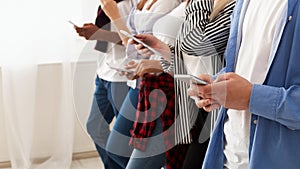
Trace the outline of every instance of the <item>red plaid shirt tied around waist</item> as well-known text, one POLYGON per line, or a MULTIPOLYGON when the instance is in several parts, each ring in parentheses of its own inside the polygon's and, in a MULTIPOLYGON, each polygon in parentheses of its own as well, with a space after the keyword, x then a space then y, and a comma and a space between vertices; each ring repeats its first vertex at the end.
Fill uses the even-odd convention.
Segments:
POLYGON ((160 118, 162 122, 164 139, 165 141, 166 149, 173 148, 175 141, 174 130, 172 125, 174 124, 175 116, 175 109, 174 80, 172 76, 166 73, 163 73, 157 76, 157 75, 148 74, 144 76, 140 84, 139 101, 137 106, 136 119, 134 123, 133 128, 130 132, 132 137, 130 140, 129 144, 133 146, 133 147, 142 151, 146 149, 148 139, 152 136, 153 131, 155 127, 155 119, 160 118))
POLYGON ((172 76, 166 73, 163 73, 157 76, 157 75, 148 74, 144 76, 140 84, 139 102, 137 107, 136 118, 134 123, 133 128, 130 132, 132 137, 131 138, 129 144, 133 146, 133 147, 142 151, 145 151, 147 144, 148 139, 151 137, 156 124, 154 123, 158 117, 162 122, 163 132, 164 138, 164 142, 166 149, 166 165, 167 169, 181 169, 183 165, 184 159, 189 145, 175 145, 175 124, 174 126, 175 118, 175 99, 174 84, 174 80, 172 76))

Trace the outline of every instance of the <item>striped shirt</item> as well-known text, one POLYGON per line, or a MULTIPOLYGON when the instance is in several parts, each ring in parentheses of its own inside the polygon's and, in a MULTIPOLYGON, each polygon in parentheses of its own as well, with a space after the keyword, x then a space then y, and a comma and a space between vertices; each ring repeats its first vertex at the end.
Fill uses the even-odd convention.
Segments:
MULTIPOLYGON (((181 31, 177 37, 174 53, 174 57, 172 57, 171 62, 165 60, 161 60, 162 66, 165 72, 173 72, 176 74, 187 74, 187 68, 193 69, 193 65, 191 65, 184 63, 183 55, 189 55, 201 57, 210 57, 215 58, 215 61, 222 61, 223 64, 224 56, 223 56, 226 47, 229 34, 230 24, 230 16, 235 5, 235 0, 229 2, 211 22, 209 18, 213 8, 213 2, 210 0, 193 0, 185 10, 186 15, 185 20, 181 27, 181 31)), ((187 95, 188 84, 179 80, 175 80, 176 104, 177 126, 177 137, 176 135, 177 142, 186 143, 191 143, 189 132, 197 116, 198 110, 194 103, 187 95)), ((213 65, 224 65, 222 64, 217 64, 213 63, 212 65, 205 65, 214 67, 214 74, 220 70, 222 66, 216 66, 213 65)))

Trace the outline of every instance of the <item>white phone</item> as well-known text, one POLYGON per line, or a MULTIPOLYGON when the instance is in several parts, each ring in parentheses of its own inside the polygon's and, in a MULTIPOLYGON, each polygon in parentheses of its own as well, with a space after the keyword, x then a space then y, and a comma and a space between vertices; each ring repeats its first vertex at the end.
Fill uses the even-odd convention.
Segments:
POLYGON ((192 82, 194 84, 201 85, 205 85, 209 83, 193 75, 189 74, 174 74, 174 79, 177 79, 185 82, 188 83, 192 82))
POLYGON ((119 71, 130 73, 134 73, 134 70, 130 69, 127 69, 114 66, 106 62, 106 63, 109 67, 109 68, 119 71))
POLYGON ((78 27, 76 24, 69 20, 68 22, 73 25, 73 26, 78 27))
POLYGON ((127 37, 132 39, 138 43, 143 45, 143 46, 147 48, 156 55, 161 56, 161 53, 156 50, 145 43, 139 39, 137 38, 133 35, 123 30, 120 30, 120 34, 121 33, 127 37))

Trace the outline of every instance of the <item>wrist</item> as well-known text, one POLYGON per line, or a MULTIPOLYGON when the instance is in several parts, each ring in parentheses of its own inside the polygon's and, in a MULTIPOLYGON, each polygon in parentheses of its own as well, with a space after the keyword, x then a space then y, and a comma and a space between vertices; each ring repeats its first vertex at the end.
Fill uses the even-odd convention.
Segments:
POLYGON ((114 14, 110 16, 110 20, 113 21, 115 21, 121 18, 120 14, 118 13, 120 12, 115 12, 114 14))

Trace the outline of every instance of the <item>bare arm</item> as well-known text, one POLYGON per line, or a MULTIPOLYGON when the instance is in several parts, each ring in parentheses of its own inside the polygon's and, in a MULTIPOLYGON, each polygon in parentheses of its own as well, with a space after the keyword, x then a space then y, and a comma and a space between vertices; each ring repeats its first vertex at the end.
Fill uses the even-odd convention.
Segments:
POLYGON ((110 18, 111 22, 115 27, 118 30, 117 32, 119 36, 122 41, 122 43, 126 46, 128 41, 128 37, 125 36, 119 32, 120 30, 124 30, 128 32, 130 32, 129 31, 126 25, 119 12, 119 10, 117 6, 117 3, 113 0, 100 0, 100 3, 102 8, 106 15, 110 18))
POLYGON ((117 44, 122 45, 122 40, 120 38, 119 34, 117 32, 113 32, 102 29, 99 29, 96 34, 96 40, 105 41, 111 42, 117 44))
POLYGON ((117 32, 113 32, 109 31, 99 28, 95 25, 92 23, 86 23, 88 24, 84 24, 83 27, 74 27, 77 32, 79 35, 79 36, 83 37, 87 40, 97 40, 110 42, 115 43, 121 45, 122 45, 122 42, 117 32))

